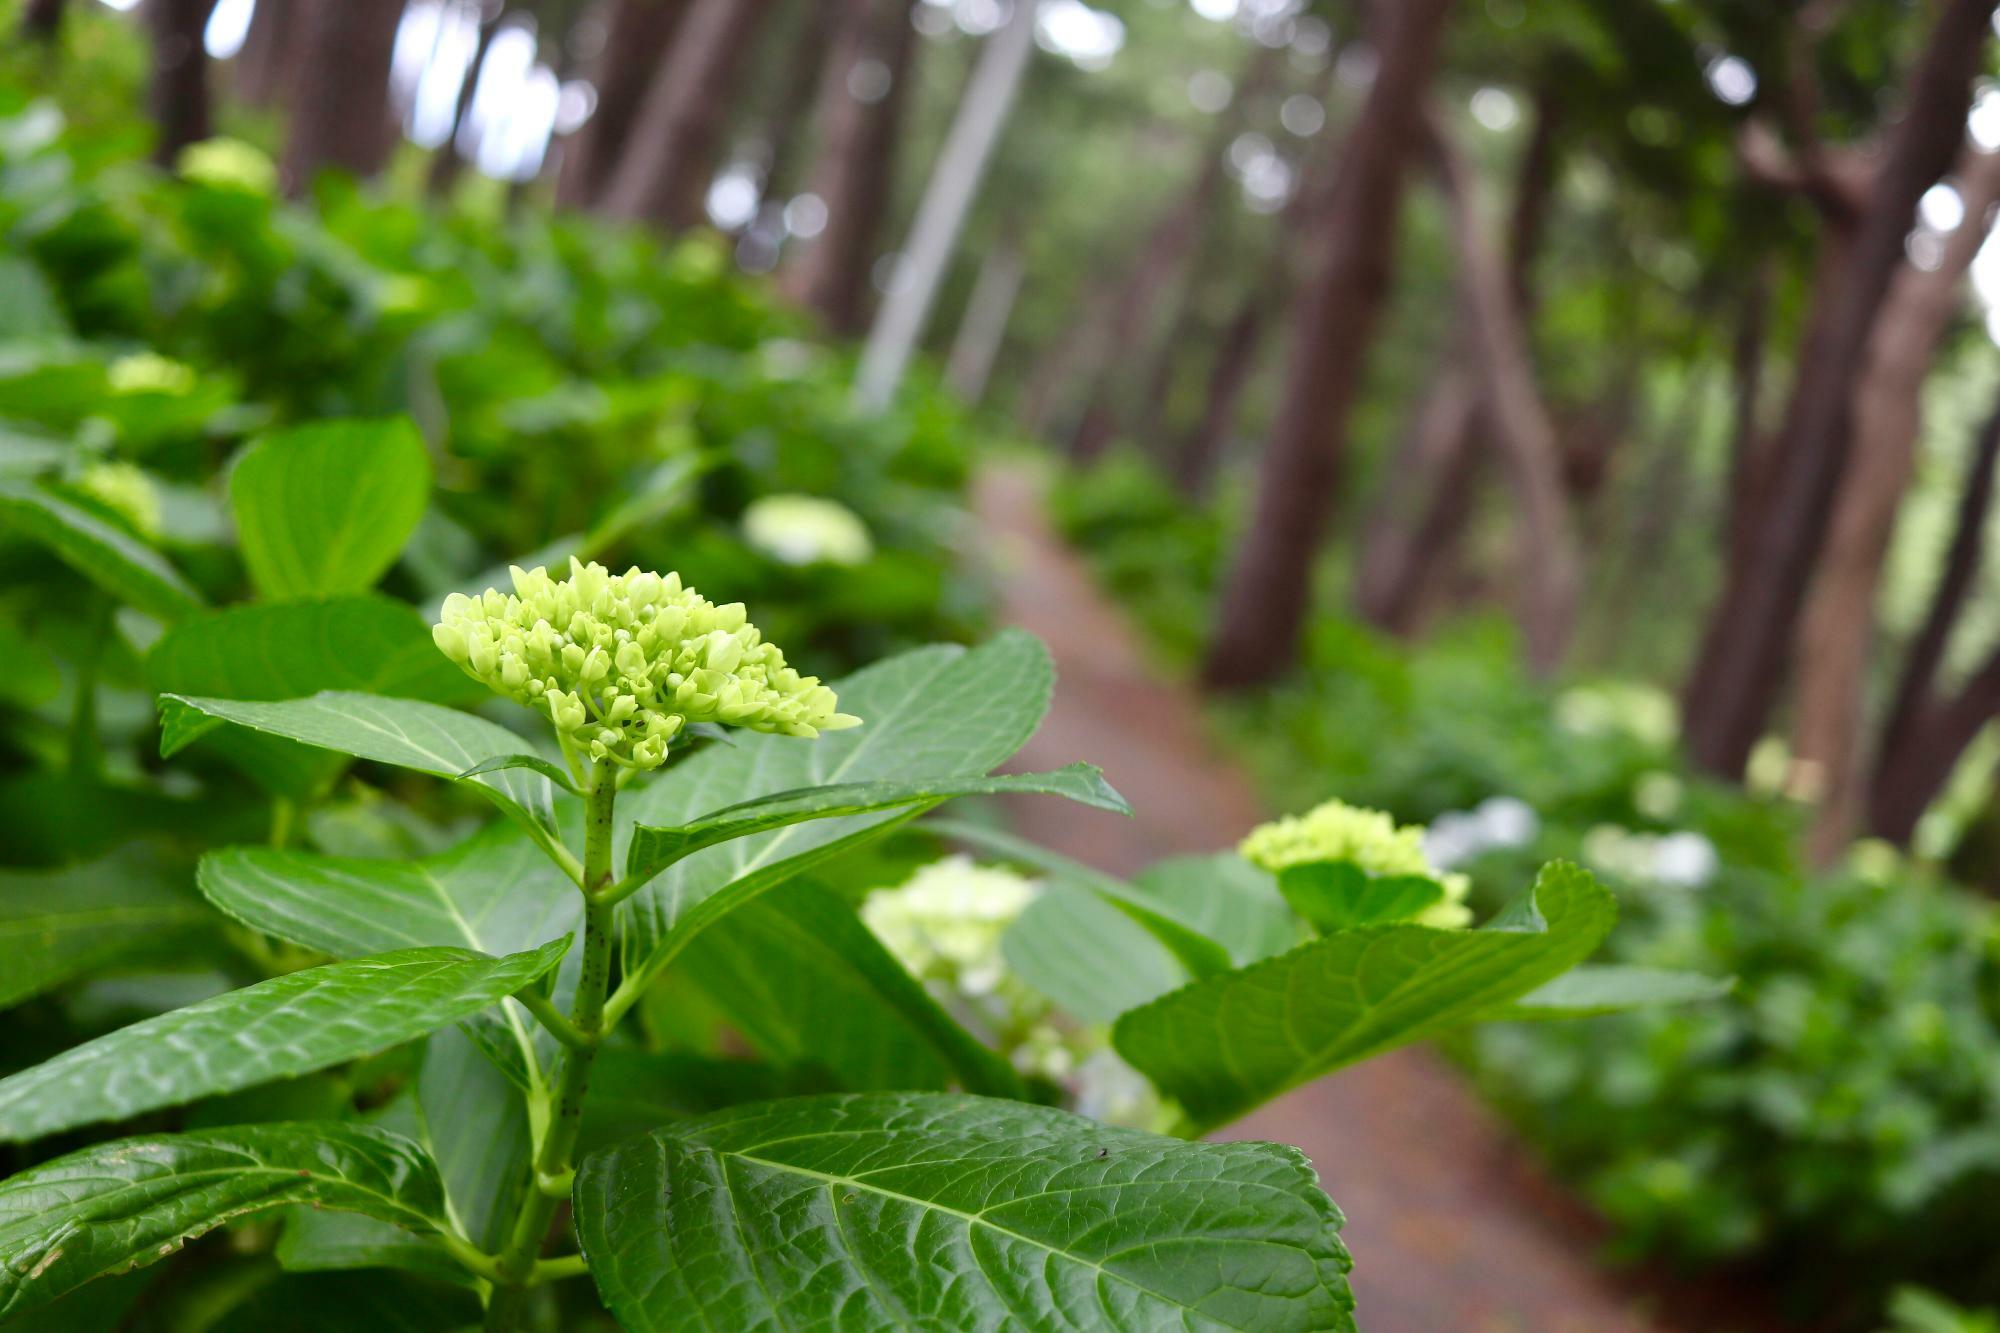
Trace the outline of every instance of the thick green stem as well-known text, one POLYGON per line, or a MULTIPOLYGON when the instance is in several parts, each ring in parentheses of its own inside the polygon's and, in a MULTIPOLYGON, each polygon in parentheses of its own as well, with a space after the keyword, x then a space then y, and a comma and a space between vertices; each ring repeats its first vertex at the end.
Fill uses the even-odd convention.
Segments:
POLYGON ((491 1333, 517 1328, 551 1220, 574 1172, 573 1156, 592 1067, 605 1027, 605 1004, 609 989, 614 907, 601 898, 612 882, 613 815, 617 788, 614 769, 606 763, 594 767, 587 805, 582 887, 585 899, 585 923, 581 969, 566 1038, 569 1047, 555 1092, 552 1113, 534 1162, 534 1175, 509 1240, 495 1263, 499 1278, 488 1307, 486 1328, 491 1333))

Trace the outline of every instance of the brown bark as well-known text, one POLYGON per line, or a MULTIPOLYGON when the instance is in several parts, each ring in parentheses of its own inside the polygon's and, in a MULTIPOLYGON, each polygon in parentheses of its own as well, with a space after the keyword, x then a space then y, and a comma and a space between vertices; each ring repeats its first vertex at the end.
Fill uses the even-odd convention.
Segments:
POLYGON ((1966 272, 1988 233, 1988 215, 2000 197, 2000 157, 1967 150, 1957 180, 1967 214, 1945 243, 1939 264, 1927 270, 1905 263, 1885 297, 1854 397, 1852 458, 1841 487, 1826 544, 1801 622, 1793 753, 1799 763, 1809 765, 1822 800, 1809 841, 1809 854, 1817 865, 1830 864, 1845 848, 1862 817, 1864 757, 1860 750, 1866 678, 1880 578, 1901 502, 1913 472, 1922 419, 1922 391, 1939 344, 1961 306, 1966 272))
POLYGON ((1881 303, 1898 264, 1918 198, 1945 172, 1964 133, 1972 80, 1981 63, 1992 10, 1991 0, 1946 0, 1906 91, 1904 116, 1891 135, 1850 248, 1822 290, 1798 356, 1792 394, 1774 446, 1775 464, 1749 556, 1731 567, 1683 695, 1689 756, 1700 768, 1726 776, 1739 775, 1751 747, 1761 735, 1777 698, 1808 583, 1821 550, 1850 449, 1850 398, 1881 303))
POLYGON ((1453 515, 1463 515, 1465 486, 1474 465, 1476 390, 1463 356, 1456 355, 1427 393, 1412 425, 1399 444, 1363 540, 1355 584, 1355 610, 1362 619, 1388 633, 1409 638, 1421 627, 1421 592, 1429 570, 1450 539, 1443 527, 1453 515))
POLYGON ((1545 84, 1536 92, 1532 131, 1519 168, 1508 237, 1506 268, 1511 298, 1524 323, 1532 319, 1538 298, 1533 270, 1541 252, 1549 208, 1554 198, 1558 165, 1557 138, 1561 125, 1561 104, 1554 89, 1545 84))
POLYGON ((1942 786, 1961 753, 2000 704, 1993 691, 2000 686, 2000 650, 1949 703, 1939 699, 1937 684, 1949 643, 1983 563, 1986 531, 2000 455, 2000 405, 1996 405, 1977 440, 1958 508, 1952 539, 1923 625, 1909 649, 1880 733, 1874 770, 1869 779, 1867 823, 1873 834, 1901 844, 1909 840, 1921 815, 1942 786))
POLYGON ((830 43, 840 36, 841 11, 836 5, 816 1, 802 6, 803 13, 798 17, 777 97, 764 118, 761 133, 766 152, 761 193, 767 203, 779 209, 797 189, 801 148, 808 145, 816 126, 815 108, 821 97, 820 82, 830 43))
POLYGON ((1174 480, 1181 492, 1193 499, 1205 496, 1211 487, 1238 414, 1240 402, 1253 377, 1271 309, 1270 298, 1261 290, 1255 290, 1246 298, 1223 333, 1207 381, 1202 415, 1187 433, 1174 457, 1174 480))
POLYGON ((427 174, 427 191, 434 196, 440 196, 447 192, 457 177, 465 161, 458 139, 466 123, 476 90, 478 78, 499 25, 497 10, 489 17, 484 12, 474 52, 467 67, 454 107, 450 129, 434 152, 427 174))
POLYGON ((817 313, 831 332, 849 338, 865 331, 870 313, 871 279, 893 195, 896 155, 917 39, 911 14, 914 0, 852 0, 822 75, 817 117, 824 136, 811 187, 828 209, 825 230, 798 245, 781 284, 789 298, 817 313), (864 75, 878 65, 888 76, 887 90, 866 87, 864 75))
POLYGON ((1722 538, 1731 565, 1747 556, 1757 491, 1762 482, 1764 455, 1759 409, 1763 386, 1771 291, 1775 277, 1772 262, 1765 260, 1756 267, 1738 305, 1731 360, 1733 417, 1722 538))
POLYGON ((365 178, 384 165, 394 142, 395 129, 388 103, 388 88, 395 35, 404 6, 403 0, 303 0, 287 75, 293 80, 291 129, 281 162, 281 179, 287 195, 301 195, 321 170, 335 167, 365 178))
POLYGON ((1291 363, 1279 411, 1265 450, 1254 514, 1236 553, 1204 672, 1209 684, 1229 690, 1274 680, 1294 663, 1310 597, 1312 574, 1345 454, 1348 421, 1389 286, 1406 165, 1422 141, 1424 107, 1451 5, 1449 0, 1408 0, 1375 10, 1380 29, 1378 69, 1349 138, 1321 231, 1324 248, 1296 311, 1291 363))
POLYGON ((1539 392, 1525 328, 1513 298, 1515 287, 1491 244, 1472 173, 1442 127, 1435 130, 1440 172, 1450 210, 1467 317, 1466 340, 1479 393, 1480 415, 1498 450, 1516 502, 1519 614, 1531 669, 1547 676, 1561 663, 1573 622, 1581 579, 1557 436, 1539 392))
POLYGON ((151 67, 148 94, 149 111, 156 130, 153 161, 170 168, 183 149, 210 136, 210 113, 204 36, 214 0, 146 0, 141 11, 150 37, 151 67))
POLYGON ((59 35, 65 8, 64 0, 29 0, 23 9, 20 21, 20 35, 25 40, 52 44, 59 35))
POLYGON ((256 0, 242 47, 233 60, 235 89, 238 97, 250 106, 263 107, 276 103, 287 70, 288 52, 298 27, 297 18, 301 0, 256 0))
POLYGON ((607 0, 602 12, 604 42, 593 63, 590 78, 598 93, 594 112, 567 142, 557 184, 557 204, 572 208, 586 208, 599 198, 628 140, 654 71, 660 64, 689 5, 689 0, 607 0))
MULTIPOLYGON (((1187 280, 1186 266, 1223 190, 1228 148, 1241 133, 1249 106, 1269 87, 1278 68, 1279 49, 1258 46, 1248 59, 1230 106, 1217 119, 1201 145, 1197 168, 1187 188, 1155 226, 1129 272, 1111 317, 1110 336, 1113 347, 1126 348, 1148 345, 1157 303, 1187 280)), ((1072 457, 1086 461, 1099 455, 1124 425, 1128 380, 1126 358, 1110 358, 1094 378, 1069 447, 1072 457)))
POLYGON ((732 88, 761 23, 768 16, 769 0, 694 0, 639 107, 627 142, 600 200, 603 211, 612 217, 649 222, 670 231, 684 230, 703 221, 706 193, 715 173, 732 88))

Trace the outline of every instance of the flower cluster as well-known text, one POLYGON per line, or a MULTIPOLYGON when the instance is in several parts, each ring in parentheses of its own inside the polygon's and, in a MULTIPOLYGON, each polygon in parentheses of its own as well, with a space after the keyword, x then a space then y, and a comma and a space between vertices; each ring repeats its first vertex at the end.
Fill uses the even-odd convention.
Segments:
POLYGON ((742 519, 743 536, 752 547, 782 563, 794 565, 828 564, 850 566, 868 561, 874 550, 867 526, 849 508, 835 501, 803 494, 777 494, 760 498, 747 506, 742 519))
POLYGON ((134 464, 120 461, 101 461, 90 464, 76 477, 76 486, 82 491, 128 521, 137 532, 150 539, 157 538, 161 530, 161 503, 157 490, 145 472, 134 464))
POLYGON ((183 149, 177 161, 178 170, 185 179, 211 187, 267 196, 275 194, 278 186, 278 171, 269 156, 249 143, 233 138, 217 137, 198 142, 183 149))
POLYGON ((439 648, 477 680, 549 717, 567 748, 630 768, 652 769, 664 762, 668 745, 687 723, 715 722, 801 737, 858 725, 860 719, 839 713, 833 691, 788 667, 778 647, 763 641, 740 604, 713 605, 677 577, 632 569, 621 575, 572 559, 568 579, 552 579, 545 569, 512 569, 514 595, 491 589, 477 596, 454 594, 446 599, 432 635, 439 648))
POLYGON ((1273 874, 1293 866, 1324 862, 1350 862, 1371 876, 1420 876, 1438 881, 1445 888, 1445 898, 1413 918, 1421 924, 1453 928, 1469 924, 1472 915, 1464 903, 1471 884, 1464 875, 1442 874, 1428 860, 1423 845, 1425 830, 1419 825, 1396 825, 1388 814, 1330 800, 1300 816, 1289 816, 1256 827, 1237 848, 1241 856, 1273 874))
POLYGON ((1162 1128, 1166 1113, 1153 1087, 1116 1054, 1103 1027, 1077 1024, 1008 967, 1003 946, 1007 932, 1042 890, 1039 884, 1006 869, 979 866, 966 856, 954 855, 920 868, 902 885, 876 890, 862 903, 861 916, 890 952, 955 1016, 1005 1054, 1019 1071, 1065 1085, 1076 1112, 1110 1123, 1153 1129, 1162 1128))

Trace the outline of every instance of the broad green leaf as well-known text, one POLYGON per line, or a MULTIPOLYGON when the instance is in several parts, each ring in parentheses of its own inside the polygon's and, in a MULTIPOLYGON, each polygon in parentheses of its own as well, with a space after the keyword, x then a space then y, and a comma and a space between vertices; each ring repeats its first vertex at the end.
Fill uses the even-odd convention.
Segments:
POLYGON ((357 1212, 421 1232, 445 1227, 442 1194, 435 1168, 417 1145, 397 1135, 335 1121, 250 1126, 109 1142, 45 1163, 0 1184, 0 1320, 31 1310, 96 1277, 156 1262, 215 1227, 245 1214, 293 1202, 357 1212))
MULTIPOLYGON (((158 699, 162 725, 161 754, 166 758, 225 723, 348 755, 453 779, 497 757, 529 751, 528 743, 510 730, 472 715, 422 701, 340 691, 324 691, 303 699, 256 701, 164 694, 158 699)), ((543 841, 554 840, 553 791, 547 778, 530 768, 510 767, 480 773, 465 779, 543 841)))
POLYGON ((1535 990, 1581 961, 1597 946, 1616 916, 1612 896, 1579 867, 1559 862, 1545 867, 1532 890, 1479 930, 1445 930, 1405 923, 1367 927, 1331 935, 1241 970, 1202 980, 1122 1016, 1113 1032, 1119 1054, 1181 1104, 1197 1129, 1205 1130, 1234 1119, 1266 1100, 1332 1070, 1395 1046, 1427 1038, 1535 990))
POLYGON ((1029 904, 1002 936, 1002 951, 1010 971, 1073 1018, 1108 1025, 1122 1013, 1187 984, 1190 975, 1149 931, 1099 896, 1067 887, 1050 887, 1029 904))
POLYGON ((1258 1143, 1191 1143, 1103 1125, 1060 1111, 1014 1102, 938 1094, 880 1093, 774 1102, 663 1128, 585 1160, 574 1191, 578 1234, 605 1303, 630 1333, 690 1328, 929 1328, 1346 1330, 1354 1328, 1340 1215, 1297 1149, 1258 1143))
POLYGON ((1734 978, 1718 978, 1690 972, 1628 965, 1581 965, 1509 1003, 1479 1015, 1482 1021, 1528 1021, 1588 1017, 1656 1006, 1702 1002, 1720 998, 1734 989, 1734 978))
POLYGON ((954 841, 1042 871, 1053 886, 1090 891, 1120 910, 1152 934, 1187 972, 1196 978, 1222 974, 1234 964, 1226 948, 1181 917, 1170 905, 1139 892, 1124 882, 1074 860, 1013 835, 956 820, 930 820, 926 827, 954 841))
POLYGON ((365 592, 393 563, 426 508, 432 472, 422 439, 407 420, 320 421, 260 437, 245 450, 230 473, 229 490, 243 558, 259 594, 270 600, 365 592))
POLYGON ((583 1152, 611 1145, 670 1122, 776 1098, 834 1091, 822 1069, 782 1068, 761 1062, 676 1052, 659 1053, 611 1045, 599 1052, 584 1110, 581 1144, 583 1152))
POLYGON ((639 824, 633 830, 624 868, 628 881, 649 879, 671 864, 708 847, 750 835, 810 821, 915 807, 918 814, 960 796, 1008 793, 1036 793, 1063 797, 1095 808, 1129 813, 1129 807, 1103 779, 1100 768, 1081 763, 1048 773, 845 783, 771 794, 717 810, 688 823, 668 828, 639 824))
POLYGON ((1166 858, 1151 865, 1132 878, 1132 888, 1155 900, 1180 921, 1223 946, 1237 965, 1253 962, 1291 948, 1301 941, 1301 932, 1292 911, 1279 892, 1271 875, 1231 851, 1166 858))
POLYGON ((701 933, 676 959, 676 973, 700 987, 729 1024, 766 1058, 780 1065, 821 1064, 848 1090, 946 1089, 955 1083, 969 1092, 1020 1097, 1022 1082, 1011 1067, 958 1024, 877 940, 847 903, 835 893, 811 883, 791 883, 742 906, 701 933))
POLYGON ((0 1081, 0 1141, 26 1141, 75 1126, 117 1119, 334 1065, 420 1037, 493 1004, 543 976, 556 964, 569 942, 564 938, 533 951, 496 959, 461 949, 413 949, 303 970, 218 996, 113 1032, 0 1081))
POLYGON ((135 536, 54 492, 19 481, 0 480, 0 522, 46 547, 79 574, 124 603, 164 621, 175 621, 205 608, 201 594, 164 557, 135 536))
POLYGON ((1278 873, 1277 884, 1286 901, 1320 934, 1405 920, 1444 899, 1444 885, 1423 876, 1371 876, 1352 862, 1316 862, 1289 867, 1278 873))
MULTIPOLYGON (((385 597, 369 595, 275 604, 252 603, 194 617, 169 629, 146 655, 146 671, 149 688, 161 693, 265 701, 300 698, 324 690, 345 690, 447 703, 465 703, 482 699, 486 692, 435 649, 427 624, 413 609, 385 597)), ((272 737, 234 729, 212 735, 211 743, 260 782, 296 798, 309 797, 347 762, 336 755, 272 737)))
POLYGON ((481 1313, 477 1298, 467 1290, 401 1273, 289 1273, 273 1279, 208 1329, 206 1333, 321 1333, 436 1333, 477 1328, 481 1313))
MULTIPOLYGON (((985 776, 1032 735, 1046 707, 1054 676, 1045 648, 1030 636, 1010 630, 972 651, 940 644, 892 657, 835 684, 843 710, 862 717, 865 725, 808 740, 760 734, 744 735, 734 746, 700 750, 624 801, 620 821, 665 828, 686 825, 722 806, 776 793, 841 783, 985 776)), ((696 932, 766 889, 864 840, 881 835, 909 816, 908 807, 796 824, 714 846, 679 861, 620 906, 628 984, 639 983, 658 973, 696 932)))
POLYGON ((187 886, 185 869, 176 876, 151 857, 123 851, 101 860, 50 871, 0 871, 0 954, 7 962, 0 969, 0 1009, 108 966, 186 948, 189 940, 214 922, 187 886))
MULTIPOLYGON (((432 1235, 419 1234, 393 1223, 359 1213, 327 1210, 300 1205, 287 1208, 282 1217, 282 1230, 272 1255, 288 1272, 309 1273, 390 1268, 424 1274, 437 1280, 470 1285, 471 1276, 432 1235)), ((363 1122, 367 1127, 411 1140, 435 1162, 437 1157, 426 1133, 424 1118, 413 1097, 402 1094, 363 1122)))

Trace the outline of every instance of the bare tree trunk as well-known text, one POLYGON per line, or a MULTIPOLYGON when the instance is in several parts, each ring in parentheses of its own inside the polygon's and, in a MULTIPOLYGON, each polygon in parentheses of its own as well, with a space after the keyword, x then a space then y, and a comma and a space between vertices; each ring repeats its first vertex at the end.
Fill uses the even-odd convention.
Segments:
POLYGON ((1181 492, 1193 499, 1205 495, 1212 485, 1238 415, 1241 398, 1251 382, 1268 322, 1270 299, 1260 285, 1248 295, 1224 331, 1207 380, 1203 414, 1186 435, 1175 455, 1174 479, 1181 492))
POLYGON ((1731 567, 1684 691, 1689 757, 1701 768, 1726 776, 1738 775, 1775 705, 1810 576, 1819 556, 1849 449, 1850 388, 1858 375, 1877 314, 1898 264, 1918 198, 1946 171, 1964 132, 1972 79, 1981 66, 1993 6, 1990 0, 1944 0, 1926 50, 1905 91, 1905 114, 1891 135, 1849 251, 1811 317, 1797 363, 1793 392, 1778 434, 1771 485, 1749 556, 1731 567))
POLYGON ((1006 25, 987 39, 939 152, 904 247, 903 281, 876 314, 856 374, 854 401, 863 411, 880 411, 888 405, 916 349, 977 188, 1009 116, 1032 54, 1037 7, 1032 4, 1017 4, 1006 25))
POLYGON ((1879 584, 1900 504, 1912 476, 1922 421, 1922 391, 1939 344, 1962 303, 1965 274, 1988 233, 1988 215, 2000 197, 2000 158, 1970 150, 1962 156, 1957 180, 1966 211, 1935 269, 1903 265, 1884 300, 1854 399, 1853 452, 1801 623, 1793 751, 1797 762, 1814 766, 1821 802, 1809 842, 1809 856, 1819 865, 1830 864, 1846 848, 1863 814, 1865 758, 1860 747, 1868 666, 1879 584))
POLYGON ((1006 328, 1025 273, 1025 258, 1018 243, 1009 238, 994 245, 983 259, 947 362, 947 381, 967 406, 976 405, 982 398, 1005 336, 1006 328))
MULTIPOLYGON (((1154 314, 1160 300, 1190 280, 1186 269, 1222 193, 1229 146, 1241 134, 1250 105, 1267 90, 1277 73, 1280 50, 1258 44, 1247 60, 1230 107, 1220 114, 1200 147, 1196 170, 1188 186, 1154 228, 1128 274, 1113 312, 1110 333, 1112 345, 1121 349, 1150 345, 1154 314)), ((1112 358, 1095 376, 1069 448, 1074 459, 1089 460, 1100 454, 1125 423, 1129 395, 1133 388, 1127 357, 1112 358)))
POLYGON ((818 80, 830 42, 839 36, 835 6, 815 1, 803 4, 786 62, 777 98, 763 120, 761 134, 766 151, 762 187, 765 202, 780 209, 795 188, 800 151, 815 123, 814 111, 818 98, 818 80))
POLYGON ((334 167, 367 178, 383 166, 393 145, 395 131, 387 98, 395 36, 405 0, 301 0, 297 41, 291 46, 289 75, 294 81, 291 128, 281 163, 281 178, 287 195, 301 195, 321 170, 334 167))
POLYGON ((1266 448, 1254 515, 1239 545, 1203 673, 1210 684, 1228 690, 1269 682, 1293 665, 1311 593, 1311 578, 1345 453, 1347 424, 1389 284, 1407 161, 1422 142, 1424 105, 1451 6, 1450 0, 1407 0, 1375 10, 1381 26, 1378 69, 1349 140, 1322 230, 1326 249, 1296 313, 1291 367, 1277 420, 1266 448))
POLYGON ((2000 404, 1996 404, 1977 441, 1958 507, 1953 534, 1925 620, 1909 649, 1877 740, 1874 769, 1869 781, 1867 823, 1872 833, 1899 843, 1908 841, 1919 818, 1984 718, 1969 722, 1965 713, 1948 714, 1937 698, 1937 683, 1951 638, 1983 563, 1987 522, 1991 508, 1996 470, 2000 470, 2000 404))
POLYGON ((1463 354, 1454 356, 1424 397, 1422 409, 1398 446, 1363 539, 1355 583, 1355 609, 1363 620, 1400 637, 1412 636, 1420 626, 1420 595, 1428 569, 1450 539, 1439 527, 1466 507, 1460 499, 1475 461, 1477 391, 1463 354))
POLYGON ((278 101, 281 84, 286 72, 288 49, 295 38, 300 0, 255 0, 242 47, 232 61, 236 96, 251 107, 267 107, 278 101))
POLYGON ((151 71, 148 95, 150 114, 157 130, 152 160, 162 166, 171 167, 183 149, 210 136, 210 113, 204 35, 214 0, 145 0, 142 11, 151 40, 151 71))
POLYGON ((567 142, 557 186, 557 203, 566 208, 585 208, 598 199, 627 144, 654 71, 660 64, 689 5, 689 0, 606 0, 601 12, 604 40, 591 68, 590 78, 597 91, 597 104, 591 116, 567 142))
POLYGON ((23 9, 20 21, 20 34, 23 40, 52 44, 59 35, 65 7, 64 0, 28 0, 23 9))
POLYGON ((850 9, 822 75, 817 117, 823 133, 822 148, 812 178, 812 189, 827 206, 827 224, 820 236, 800 242, 782 280, 789 298, 817 312, 831 332, 847 338, 864 331, 870 311, 871 278, 892 199, 898 143, 917 39, 911 13, 914 0, 850 0, 850 9))
POLYGON ((637 110, 630 134, 602 196, 601 207, 608 215, 635 221, 649 221, 671 232, 686 229, 703 221, 706 193, 715 173, 732 84, 769 9, 769 0, 694 0, 637 110))
POLYGON ((480 11, 480 27, 477 41, 458 93, 449 130, 435 151, 427 173, 427 190, 434 197, 444 195, 456 180, 465 160, 465 150, 471 146, 458 142, 465 131, 480 75, 492 42, 499 29, 497 10, 489 16, 482 7, 480 11))
POLYGON ((1475 180, 1456 147, 1440 126, 1435 133, 1441 174, 1451 212, 1467 312, 1467 341, 1479 390, 1481 416, 1499 449, 1518 506, 1515 534, 1519 555, 1520 616, 1531 669, 1546 676, 1560 665, 1573 623, 1581 579, 1556 433, 1539 393, 1525 329, 1513 301, 1514 286, 1487 238, 1489 228, 1475 193, 1475 180))
POLYGON ((1771 260, 1760 261, 1741 296, 1732 348, 1733 418, 1724 514, 1723 543, 1729 564, 1748 557, 1752 518, 1756 511, 1755 494, 1763 479, 1763 437, 1758 413, 1764 379, 1770 303, 1775 274, 1771 260))

